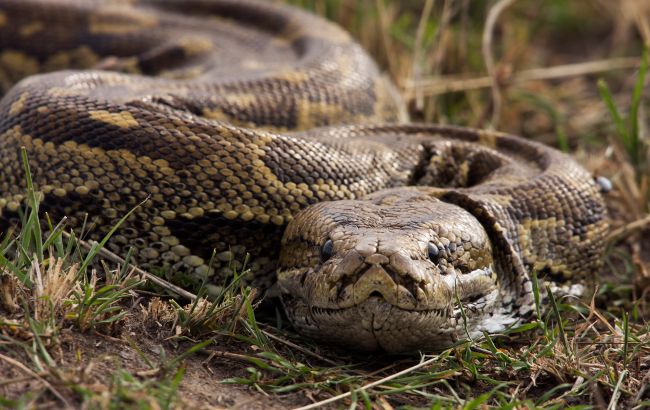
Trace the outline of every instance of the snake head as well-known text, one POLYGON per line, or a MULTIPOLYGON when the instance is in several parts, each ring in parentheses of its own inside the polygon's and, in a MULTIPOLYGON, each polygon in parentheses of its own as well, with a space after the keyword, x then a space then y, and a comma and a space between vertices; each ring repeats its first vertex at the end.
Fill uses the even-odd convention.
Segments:
POLYGON ((470 331, 480 331, 479 324, 489 319, 499 293, 499 288, 493 266, 491 245, 485 230, 476 218, 460 207, 443 202, 417 188, 402 188, 375 193, 362 199, 317 203, 298 213, 288 226, 283 237, 278 277, 283 303, 292 322, 299 331, 315 338, 353 347, 360 350, 380 350, 395 352, 447 346, 470 331))

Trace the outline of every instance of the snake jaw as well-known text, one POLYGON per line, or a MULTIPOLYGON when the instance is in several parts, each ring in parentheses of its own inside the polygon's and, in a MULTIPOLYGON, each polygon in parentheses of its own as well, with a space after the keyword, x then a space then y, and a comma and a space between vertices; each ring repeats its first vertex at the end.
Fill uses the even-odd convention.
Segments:
POLYGON ((402 309, 389 303, 381 297, 371 296, 360 304, 344 309, 330 309, 307 305, 297 298, 289 297, 283 298, 283 304, 294 325, 301 333, 319 340, 341 345, 357 350, 373 351, 380 350, 393 353, 403 352, 426 348, 442 348, 452 343, 457 339, 453 306, 443 309, 420 311, 402 309))

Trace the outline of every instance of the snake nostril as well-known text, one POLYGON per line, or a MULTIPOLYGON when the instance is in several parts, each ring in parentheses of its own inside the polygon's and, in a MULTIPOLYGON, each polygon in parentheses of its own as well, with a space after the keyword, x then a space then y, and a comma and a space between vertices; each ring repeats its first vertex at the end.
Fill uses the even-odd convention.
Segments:
POLYGON ((379 291, 378 290, 374 290, 368 295, 369 299, 371 297, 375 297, 384 298, 383 294, 379 291))
POLYGON ((395 282, 399 285, 403 286, 410 294, 414 296, 418 294, 417 289, 423 287, 423 285, 409 278, 405 278, 401 277, 395 282))

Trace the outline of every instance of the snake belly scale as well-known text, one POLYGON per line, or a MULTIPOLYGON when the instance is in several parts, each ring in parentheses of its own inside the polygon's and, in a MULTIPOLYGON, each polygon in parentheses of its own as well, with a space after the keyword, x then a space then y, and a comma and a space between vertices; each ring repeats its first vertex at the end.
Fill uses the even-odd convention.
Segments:
POLYGON ((133 247, 136 263, 183 286, 218 286, 248 258, 246 281, 263 289, 275 288, 297 330, 329 341, 351 343, 358 349, 396 351, 446 346, 465 334, 499 330, 534 313, 531 276, 533 270, 553 291, 572 296, 584 293, 600 264, 607 227, 605 207, 594 179, 570 157, 543 145, 497 132, 423 124, 408 124, 400 97, 361 48, 340 28, 305 12, 265 1, 205 0, 170 0, 90 1, 0 0, 0 178, 0 211, 4 226, 15 223, 25 202, 24 176, 19 158, 20 147, 25 147, 43 208, 54 219, 67 216, 70 226, 79 230, 86 220, 92 240, 104 236, 121 217, 142 202, 106 246, 120 255, 133 247))

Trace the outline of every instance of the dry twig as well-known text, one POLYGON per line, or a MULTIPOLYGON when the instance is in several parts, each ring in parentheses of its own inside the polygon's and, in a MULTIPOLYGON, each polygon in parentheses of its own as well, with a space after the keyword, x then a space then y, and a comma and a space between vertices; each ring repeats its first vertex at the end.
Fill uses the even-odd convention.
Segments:
POLYGON ((648 215, 643 218, 626 224, 610 232, 607 238, 607 243, 612 243, 620 239, 627 234, 646 227, 650 224, 650 215, 648 215))
POLYGON ((66 408, 72 409, 73 407, 71 403, 66 399, 46 380, 38 374, 28 368, 23 364, 11 358, 4 355, 0 354, 0 359, 18 368, 43 384, 49 390, 64 404, 66 408))
MULTIPOLYGON (((196 295, 181 288, 159 277, 141 269, 134 265, 129 263, 128 267, 133 270, 138 274, 144 277, 148 280, 167 290, 191 301, 196 300, 196 295)), ((99 248, 98 255, 108 260, 123 266, 127 263, 125 260, 119 256, 105 248, 99 248)), ((91 240, 87 241, 77 239, 78 243, 87 250, 90 250, 97 242, 91 240)), ((70 234, 63 232, 63 235, 69 238, 70 234)))
POLYGON ((389 71, 395 78, 397 74, 397 68, 394 62, 394 56, 396 55, 393 49, 389 34, 389 24, 388 17, 385 4, 384 4, 383 0, 376 0, 375 4, 377 8, 379 18, 379 22, 381 26, 381 38, 388 64, 389 68, 389 71))
MULTIPOLYGON (((502 80, 502 84, 515 85, 533 81, 546 80, 593 74, 601 72, 625 69, 634 69, 639 67, 640 59, 636 57, 624 57, 580 63, 524 70, 514 74, 508 79, 502 80)), ((444 76, 437 78, 422 79, 418 82, 412 81, 407 84, 407 96, 412 98, 416 91, 428 96, 491 87, 493 79, 489 76, 469 78, 454 76, 444 76)))
MULTIPOLYGON (((415 82, 417 82, 422 78, 423 59, 422 61, 423 48, 422 44, 427 22, 433 8, 434 0, 426 0, 420 18, 417 29, 413 57, 413 70, 412 75, 415 82)), ((416 94, 415 98, 417 110, 422 110, 424 103, 424 97, 416 88, 416 94)))
POLYGON ((502 101, 500 86, 497 76, 493 50, 493 38, 494 28, 499 17, 504 10, 512 4, 516 0, 499 0, 489 11, 484 28, 482 40, 482 51, 485 62, 487 73, 491 80, 492 96, 493 101, 491 127, 498 127, 498 120, 500 116, 502 101))
POLYGON ((284 344, 305 354, 309 356, 313 357, 328 364, 332 366, 341 366, 338 363, 309 350, 294 343, 290 341, 275 335, 265 330, 261 330, 263 334, 271 339, 284 344))
MULTIPOLYGON (((374 382, 365 385, 358 389, 353 390, 355 393, 367 390, 380 385, 389 381, 438 361, 440 357, 437 356, 419 363, 406 369, 383 378, 374 382)), ((353 391, 351 391, 305 406, 293 409, 296 410, 308 410, 318 408, 330 403, 343 399, 352 395, 353 391)))

